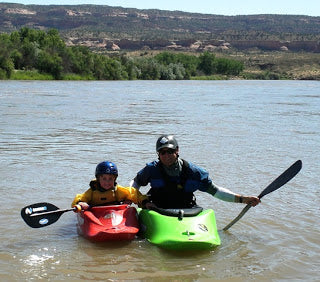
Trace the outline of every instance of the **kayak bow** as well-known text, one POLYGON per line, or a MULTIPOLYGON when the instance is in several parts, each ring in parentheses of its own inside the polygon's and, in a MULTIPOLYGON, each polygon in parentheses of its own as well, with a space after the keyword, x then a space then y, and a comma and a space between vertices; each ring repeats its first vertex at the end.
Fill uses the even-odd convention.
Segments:
POLYGON ((151 243, 162 248, 174 250, 201 250, 210 249, 216 246, 220 245, 220 238, 217 229, 214 211, 212 209, 204 210, 198 207, 191 209, 160 209, 158 208, 154 210, 142 209, 138 209, 140 225, 140 233, 151 243))
POLYGON ((78 233, 91 241, 97 242, 108 241, 125 241, 134 239, 139 230, 139 225, 137 217, 137 212, 135 208, 130 206, 126 204, 121 205, 101 206, 93 207, 89 210, 83 211, 77 214, 78 223, 77 226, 78 233))

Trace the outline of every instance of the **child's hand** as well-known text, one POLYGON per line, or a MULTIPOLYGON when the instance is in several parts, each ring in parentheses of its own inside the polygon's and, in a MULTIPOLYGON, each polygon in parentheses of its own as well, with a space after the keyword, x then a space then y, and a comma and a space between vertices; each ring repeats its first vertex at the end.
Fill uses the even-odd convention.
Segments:
POLYGON ((87 210, 91 207, 85 202, 79 202, 78 204, 81 208, 83 210, 87 210))
POLYGON ((132 201, 130 200, 127 200, 123 201, 123 204, 126 204, 131 205, 132 203, 132 201))
POLYGON ((74 212, 76 213, 80 212, 82 208, 81 207, 79 204, 76 205, 72 208, 74 208, 74 212))

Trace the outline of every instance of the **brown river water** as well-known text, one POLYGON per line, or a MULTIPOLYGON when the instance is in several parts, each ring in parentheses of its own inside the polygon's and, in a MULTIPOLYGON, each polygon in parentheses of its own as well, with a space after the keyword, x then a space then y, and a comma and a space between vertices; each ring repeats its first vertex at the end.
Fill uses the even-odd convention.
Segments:
MULTIPOLYGON (((320 180, 320 83, 315 81, 134 81, 106 82, 0 81, 0 188, 1 194, 0 217, 0 281, 234 281, 320 281, 320 180), (104 160, 115 161, 119 170, 118 184, 127 186, 138 170, 156 158, 155 145, 157 137, 164 133, 174 133, 178 139, 181 157, 207 169, 216 184, 243 194, 257 195, 296 160, 301 159, 304 167, 295 178, 278 190, 264 197, 260 205, 249 210, 243 218, 226 232, 221 229, 239 214, 244 205, 224 202, 204 193, 196 193, 198 205, 215 210, 222 245, 209 251, 186 253, 165 251, 140 238, 128 243, 91 243, 77 234, 75 213, 67 212, 55 223, 44 228, 32 229, 24 223, 20 216, 20 209, 29 204, 46 201, 63 209, 69 207, 76 193, 84 192, 93 176, 96 164, 104 160)), ((148 192, 147 186, 140 191, 148 192)))

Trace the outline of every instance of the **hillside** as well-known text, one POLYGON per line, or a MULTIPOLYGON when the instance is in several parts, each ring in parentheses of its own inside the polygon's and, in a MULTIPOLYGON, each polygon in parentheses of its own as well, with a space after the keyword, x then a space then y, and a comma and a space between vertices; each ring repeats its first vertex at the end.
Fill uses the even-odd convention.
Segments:
POLYGON ((320 53, 320 17, 312 17, 300 15, 266 15, 228 16, 190 13, 174 11, 129 9, 118 7, 91 5, 29 5, 0 3, 0 33, 8 33, 26 27, 44 30, 54 28, 58 30, 68 45, 85 45, 91 48, 103 51, 108 50, 175 50, 192 51, 215 50, 227 50, 300 51, 320 53))

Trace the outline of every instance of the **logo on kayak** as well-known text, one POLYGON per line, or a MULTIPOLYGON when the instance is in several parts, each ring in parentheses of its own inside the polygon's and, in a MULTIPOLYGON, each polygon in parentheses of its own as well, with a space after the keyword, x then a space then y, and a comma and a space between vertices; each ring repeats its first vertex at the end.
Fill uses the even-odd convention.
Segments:
POLYGON ((207 229, 206 225, 202 224, 198 224, 199 229, 205 232, 208 232, 208 227, 207 229))
POLYGON ((193 232, 191 232, 187 230, 184 232, 182 232, 182 235, 186 235, 190 238, 187 239, 192 240, 193 240, 193 239, 189 237, 195 235, 195 233, 193 232))
POLYGON ((123 218, 122 214, 114 211, 111 211, 111 212, 104 215, 104 218, 107 219, 111 219, 112 226, 114 226, 118 225, 122 222, 123 218))
POLYGON ((39 223, 39 224, 44 225, 48 223, 50 221, 48 219, 44 218, 40 220, 39 223))

